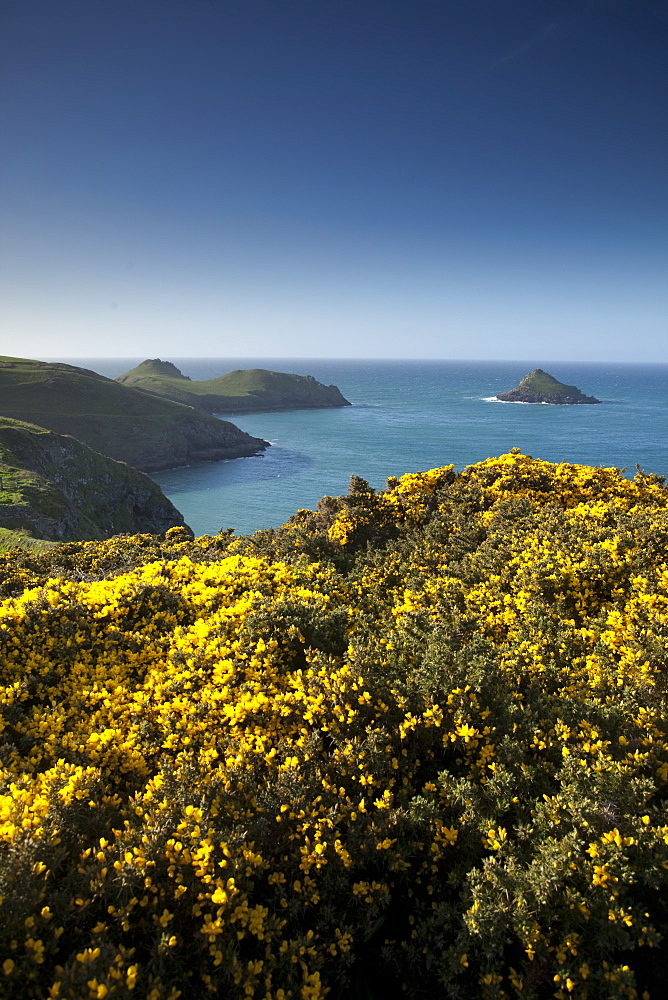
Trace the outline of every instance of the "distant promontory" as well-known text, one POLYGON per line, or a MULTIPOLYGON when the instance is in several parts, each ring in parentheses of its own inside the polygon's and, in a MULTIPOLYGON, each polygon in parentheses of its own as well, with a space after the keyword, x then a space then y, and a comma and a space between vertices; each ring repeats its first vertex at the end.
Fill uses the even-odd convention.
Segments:
POLYGON ((121 384, 150 393, 155 396, 188 405, 211 413, 238 413, 340 407, 351 405, 335 385, 326 386, 310 375, 301 375, 258 369, 236 370, 210 380, 192 381, 174 365, 158 358, 147 360, 115 380, 121 384))
POLYGON ((535 369, 523 377, 518 385, 508 392, 497 394, 496 398, 501 401, 510 402, 565 404, 596 404, 602 402, 592 396, 585 395, 577 387, 562 383, 541 369, 535 369))
POLYGON ((25 533, 34 538, 57 541, 105 538, 115 534, 140 532, 161 533, 173 527, 185 527, 182 515, 144 472, 184 465, 197 460, 218 460, 255 455, 269 444, 205 412, 110 380, 92 371, 69 365, 2 356, 0 360, 0 534, 5 545, 8 536, 25 533))
POLYGON ((131 386, 123 386, 92 371, 65 364, 0 356, 0 415, 41 426, 60 434, 69 434, 101 453, 143 471, 148 472, 185 465, 193 461, 229 459, 256 454, 268 446, 267 442, 249 435, 230 422, 217 419, 201 409, 183 405, 131 386))

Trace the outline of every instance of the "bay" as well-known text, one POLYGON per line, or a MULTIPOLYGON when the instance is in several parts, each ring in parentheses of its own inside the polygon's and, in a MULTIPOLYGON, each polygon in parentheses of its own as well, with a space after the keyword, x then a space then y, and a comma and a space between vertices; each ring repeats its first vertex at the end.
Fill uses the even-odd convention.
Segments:
MULTIPOLYGON (((279 525, 299 508, 313 508, 324 494, 345 494, 350 476, 356 474, 380 489, 388 477, 453 463, 458 468, 509 451, 513 446, 540 459, 627 468, 632 475, 637 462, 645 471, 668 476, 668 365, 553 363, 543 361, 343 360, 237 358, 167 358, 194 380, 210 378, 238 368, 261 368, 312 375, 321 382, 337 384, 352 407, 238 415, 219 414, 245 430, 272 443, 263 455, 224 462, 198 462, 183 468, 163 471, 152 475, 198 535, 233 526, 238 534, 279 525), (504 403, 493 400, 496 393, 510 389, 535 366, 603 401, 601 405, 564 406, 504 403)), ((69 359, 61 359, 113 378, 145 359, 69 359)))

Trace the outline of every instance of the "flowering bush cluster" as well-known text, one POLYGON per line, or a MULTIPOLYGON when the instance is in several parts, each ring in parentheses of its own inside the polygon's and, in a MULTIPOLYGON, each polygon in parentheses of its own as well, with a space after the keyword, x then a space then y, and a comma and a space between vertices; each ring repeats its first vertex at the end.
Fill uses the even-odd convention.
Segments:
POLYGON ((539 461, 514 452, 455 473, 451 467, 400 477, 379 493, 354 477, 348 497, 325 497, 315 512, 300 511, 282 528, 235 540, 228 534, 192 540, 183 529, 1 557, 4 593, 0 608, 0 994, 9 998, 96 998, 312 1000, 328 997, 571 998, 658 998, 665 978, 668 871, 668 739, 666 639, 668 635, 668 492, 657 477, 539 461))

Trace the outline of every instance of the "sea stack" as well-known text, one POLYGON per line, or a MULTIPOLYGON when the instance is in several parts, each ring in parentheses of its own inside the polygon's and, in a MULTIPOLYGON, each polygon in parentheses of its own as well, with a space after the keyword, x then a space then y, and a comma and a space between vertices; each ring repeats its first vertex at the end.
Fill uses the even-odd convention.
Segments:
POLYGON ((602 402, 592 396, 584 395, 577 387, 562 383, 541 369, 535 369, 523 377, 519 384, 508 392, 497 394, 496 398, 502 401, 512 402, 566 404, 594 404, 602 402))

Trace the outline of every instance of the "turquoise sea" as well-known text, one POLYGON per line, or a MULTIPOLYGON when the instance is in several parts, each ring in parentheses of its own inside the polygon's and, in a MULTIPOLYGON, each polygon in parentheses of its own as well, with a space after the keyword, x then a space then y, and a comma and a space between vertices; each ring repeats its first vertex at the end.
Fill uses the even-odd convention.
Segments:
MULTIPOLYGON (((231 526, 240 534, 280 524, 299 508, 313 508, 321 496, 343 494, 353 473, 382 488, 387 477, 452 463, 458 468, 517 447, 533 456, 549 460, 622 467, 634 474, 636 462, 646 471, 668 476, 668 365, 553 363, 546 361, 499 362, 232 358, 216 359, 167 358, 193 379, 211 378, 237 368, 259 367, 310 375, 327 384, 335 383, 353 405, 346 408, 238 415, 220 414, 245 430, 272 443, 262 456, 215 463, 204 462, 152 475, 198 535, 231 526), (542 367, 558 379, 602 400, 602 405, 560 406, 494 402, 494 394, 511 388, 534 367, 542 367)), ((61 359, 115 378, 145 359, 70 359, 61 359)))

